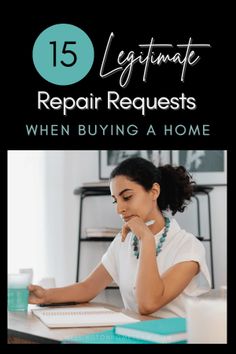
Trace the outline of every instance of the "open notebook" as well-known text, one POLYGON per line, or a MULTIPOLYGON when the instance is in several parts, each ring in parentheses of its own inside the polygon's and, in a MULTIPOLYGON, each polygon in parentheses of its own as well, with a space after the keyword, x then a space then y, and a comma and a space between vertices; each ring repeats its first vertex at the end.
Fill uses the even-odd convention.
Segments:
POLYGON ((55 308, 32 309, 33 314, 39 318, 44 324, 50 328, 81 327, 90 327, 109 326, 113 326, 119 324, 132 323, 140 321, 120 312, 116 312, 106 308, 102 307, 68 307, 60 308, 55 308))

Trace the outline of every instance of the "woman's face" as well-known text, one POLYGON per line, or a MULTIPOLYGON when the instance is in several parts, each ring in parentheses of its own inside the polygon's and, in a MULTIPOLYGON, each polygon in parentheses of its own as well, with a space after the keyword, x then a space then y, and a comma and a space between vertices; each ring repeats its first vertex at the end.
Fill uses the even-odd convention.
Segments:
POLYGON ((156 200, 158 195, 157 189, 153 188, 149 191, 146 191, 142 186, 135 182, 129 180, 126 176, 117 176, 111 180, 110 187, 113 202, 116 206, 117 212, 125 222, 134 216, 138 216, 145 222, 155 217, 155 213, 157 212, 157 204, 156 200))

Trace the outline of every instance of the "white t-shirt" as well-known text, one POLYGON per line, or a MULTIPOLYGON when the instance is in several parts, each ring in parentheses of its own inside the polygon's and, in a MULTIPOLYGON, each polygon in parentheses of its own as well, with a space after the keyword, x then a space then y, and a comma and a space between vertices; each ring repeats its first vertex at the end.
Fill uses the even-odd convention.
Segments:
MULTIPOLYGON (((191 281, 181 294, 169 303, 151 315, 162 318, 173 317, 186 317, 185 308, 187 299, 192 296, 197 296, 210 290, 211 283, 210 276, 206 262, 205 249, 202 243, 193 235, 180 228, 180 227, 175 219, 171 219, 169 230, 161 251, 157 258, 157 263, 160 275, 161 275, 173 265, 185 261, 195 261, 199 263, 200 268, 199 272, 191 281)), ((124 242, 121 242, 121 234, 117 235, 102 258, 102 263, 113 279, 118 284, 124 304, 125 308, 138 312, 138 308, 135 295, 136 274, 137 272, 139 259, 134 256, 132 243, 133 235, 130 231, 124 242)), ((154 236, 157 244, 164 230, 164 229, 154 236)))

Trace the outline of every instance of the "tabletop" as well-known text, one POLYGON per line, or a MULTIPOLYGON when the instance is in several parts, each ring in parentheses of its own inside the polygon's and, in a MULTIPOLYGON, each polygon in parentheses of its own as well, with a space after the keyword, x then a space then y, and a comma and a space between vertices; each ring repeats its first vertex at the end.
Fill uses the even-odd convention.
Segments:
MULTIPOLYGON (((40 308, 35 305, 29 305, 28 312, 8 312, 8 343, 55 343, 59 343, 63 340, 69 337, 89 334, 106 330, 113 328, 111 327, 89 327, 67 328, 49 328, 38 319, 32 312, 32 308, 40 308)), ((114 311, 120 311, 131 317, 135 319, 144 320, 153 319, 154 317, 150 316, 146 316, 140 315, 132 311, 119 308, 114 306, 108 305, 101 303, 84 303, 80 305, 73 305, 76 307, 86 306, 87 307, 98 306, 102 306, 106 308, 110 309, 114 311)))

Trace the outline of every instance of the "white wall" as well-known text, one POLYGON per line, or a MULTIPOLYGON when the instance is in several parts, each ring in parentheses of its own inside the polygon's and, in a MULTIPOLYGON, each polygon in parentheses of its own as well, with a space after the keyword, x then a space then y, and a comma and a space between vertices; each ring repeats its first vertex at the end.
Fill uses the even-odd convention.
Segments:
POLYGON ((38 277, 43 277, 46 271, 46 266, 45 262, 47 245, 45 225, 45 206, 46 201, 44 197, 45 187, 44 181, 45 171, 44 167, 45 155, 44 151, 9 151, 8 154, 8 272, 16 272, 21 268, 29 268, 34 267, 34 270, 38 277))
MULTIPOLYGON (((42 277, 55 277, 57 286, 62 286, 74 282, 76 274, 78 231, 79 197, 73 194, 74 189, 78 187, 85 181, 98 181, 98 151, 90 151, 53 151, 41 152, 44 157, 36 169, 32 161, 31 166, 28 170, 29 180, 35 179, 33 186, 29 185, 33 193, 34 203, 29 206, 16 200, 16 192, 18 176, 13 172, 14 166, 9 165, 8 177, 10 182, 9 187, 9 223, 10 227, 8 236, 9 242, 8 254, 10 262, 9 270, 21 267, 34 267, 36 283, 42 277), (20 249, 21 245, 20 241, 26 231, 35 241, 28 243, 28 247, 22 247, 21 256, 26 261, 14 260, 17 245, 20 249), (17 208, 21 208, 21 213, 27 215, 20 225, 16 218, 17 208), (28 253, 35 255, 28 259, 28 265, 24 256, 28 253), (39 211, 45 210, 41 218, 35 217, 39 211), (29 211, 31 216, 30 223, 34 225, 29 230, 29 211), (41 185, 37 176, 42 178, 41 185), (39 270, 40 261, 41 265, 39 270)), ((217 187, 211 192, 212 208, 212 217, 214 256, 215 282, 216 288, 226 283, 226 187, 217 187)), ((110 199, 106 196, 106 201, 90 200, 85 205, 87 209, 85 223, 92 226, 90 221, 99 220, 105 225, 109 216, 117 225, 119 221, 112 208, 110 199)), ((92 261, 98 261, 108 245, 100 243, 83 244, 81 260, 81 277, 86 276, 93 266, 92 261)), ((192 232, 196 232, 195 211, 194 201, 184 215, 176 215, 182 227, 192 232)), ((97 299, 119 304, 121 301, 115 290, 111 290, 97 299)), ((202 233, 207 234, 207 214, 203 206, 202 215, 202 233)), ((20 157, 18 167, 19 172, 22 161, 20 157)), ((22 200, 25 194, 22 190, 22 200)), ((40 153, 35 151, 31 155, 40 153)))
POLYGON ((57 285, 61 285, 73 282, 75 280, 76 272, 78 228, 79 198, 73 194, 74 190, 78 187, 86 180, 98 180, 98 172, 97 151, 47 151, 45 171, 47 208, 46 217, 46 238, 48 241, 48 260, 47 267, 52 275, 56 277, 57 285))
MULTIPOLYGON (((227 190, 225 186, 215 186, 209 194, 210 198, 210 204, 212 235, 212 244, 213 260, 214 272, 215 288, 218 288, 223 285, 226 285, 227 277, 227 225, 227 190)), ((182 227, 196 235, 198 235, 196 201, 193 199, 191 204, 187 208, 184 213, 177 213, 175 217, 182 227)), ((200 235, 208 240, 210 235, 209 230, 208 205, 206 195, 198 195, 200 207, 200 235)), ((206 254, 209 270, 211 269, 210 254, 210 246, 209 242, 205 241, 203 243, 206 249, 206 254)))

